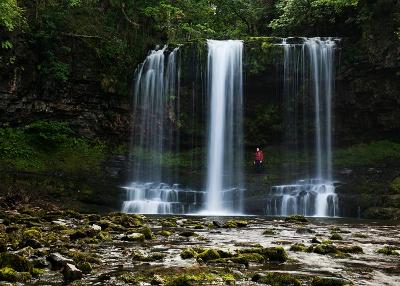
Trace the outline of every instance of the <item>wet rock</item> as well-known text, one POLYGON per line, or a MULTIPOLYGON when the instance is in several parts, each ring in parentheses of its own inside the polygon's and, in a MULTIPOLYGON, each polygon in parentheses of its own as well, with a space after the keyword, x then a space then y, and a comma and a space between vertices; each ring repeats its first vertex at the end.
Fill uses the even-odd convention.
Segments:
POLYGON ((203 261, 207 262, 207 261, 216 259, 220 258, 220 255, 218 251, 214 249, 207 249, 201 253, 198 254, 197 257, 202 259, 203 261))
POLYGON ((333 233, 330 238, 332 240, 343 240, 342 236, 341 235, 337 233, 333 233))
POLYGON ((398 255, 400 254, 396 251, 398 248, 390 246, 384 246, 384 247, 377 250, 376 251, 377 253, 387 255, 398 255))
POLYGON ((180 231, 179 235, 185 237, 189 237, 194 236, 196 235, 194 231, 188 230, 185 231, 181 232, 180 231))
POLYGON ((43 246, 38 240, 31 238, 33 239, 28 239, 27 241, 26 239, 25 246, 29 246, 33 248, 42 248, 43 246))
POLYGON ((183 259, 188 259, 193 258, 197 256, 197 253, 191 248, 185 248, 185 249, 181 251, 180 256, 183 259))
POLYGON ((314 277, 311 284, 313 286, 342 286, 349 285, 347 286, 353 285, 347 281, 339 279, 329 278, 314 277))
POLYGON ((229 220, 222 226, 225 228, 237 228, 246 227, 248 224, 248 222, 243 220, 229 220))
POLYGON ((285 222, 298 223, 307 223, 309 222, 308 219, 303 216, 299 215, 293 215, 285 218, 285 222))
POLYGON ((309 228, 298 228, 297 230, 296 228, 296 233, 298 234, 305 235, 310 234, 314 234, 315 232, 315 231, 309 228))
POLYGON ((0 256, 0 268, 3 268, 8 267, 18 272, 29 272, 32 270, 32 266, 30 262, 24 257, 15 254, 7 253, 1 253, 0 256))
POLYGON ((253 276, 252 281, 259 283, 266 284, 274 286, 278 286, 282 285, 289 286, 300 286, 302 285, 299 279, 292 275, 287 273, 275 272, 270 272, 265 274, 262 274, 258 273, 253 276))
POLYGON ((347 253, 359 254, 363 253, 363 249, 359 246, 349 246, 347 247, 339 247, 338 249, 340 252, 347 253))
POLYGON ((13 269, 9 267, 2 267, 4 268, 0 268, 0 281, 17 282, 23 282, 31 278, 31 276, 29 272, 18 272, 13 269))
POLYGON ((304 244, 300 243, 297 243, 293 244, 290 248, 291 251, 300 252, 305 252, 307 248, 306 247, 304 244))
POLYGON ((47 268, 49 266, 49 262, 43 257, 38 257, 40 258, 35 258, 31 261, 34 268, 41 268, 39 269, 47 268))
POLYGON ((213 222, 212 222, 214 227, 221 228, 223 225, 223 223, 219 221, 214 220, 213 222))
POLYGON ((277 234, 276 233, 274 230, 270 229, 265 229, 267 230, 263 231, 263 235, 270 236, 277 234))
POLYGON ((176 223, 178 226, 182 226, 186 223, 187 223, 188 220, 186 219, 179 219, 181 220, 177 220, 176 223))
POLYGON ((164 280, 161 276, 157 275, 154 275, 150 283, 152 285, 164 285, 165 281, 164 280))
POLYGON ((62 272, 66 281, 73 281, 78 280, 82 278, 82 271, 78 269, 75 265, 68 263, 64 266, 64 268, 62 272))
POLYGON ((136 242, 144 242, 145 238, 145 236, 141 233, 132 233, 123 237, 123 240, 127 241, 136 242))
POLYGON ((62 268, 67 264, 72 264, 73 262, 73 260, 65 257, 58 253, 51 253, 47 258, 47 259, 51 264, 52 271, 53 270, 58 270, 62 268))
POLYGON ((162 236, 167 237, 171 236, 173 233, 171 231, 163 230, 157 233, 157 234, 162 236))
POLYGON ((320 244, 321 242, 317 237, 313 237, 311 241, 311 243, 320 244))

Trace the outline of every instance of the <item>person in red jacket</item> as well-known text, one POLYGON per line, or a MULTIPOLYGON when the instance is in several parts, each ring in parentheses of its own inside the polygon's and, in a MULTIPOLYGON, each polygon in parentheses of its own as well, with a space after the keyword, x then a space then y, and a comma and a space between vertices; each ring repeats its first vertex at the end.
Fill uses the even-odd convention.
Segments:
POLYGON ((263 165, 262 166, 264 159, 264 155, 260 148, 256 148, 255 158, 253 164, 255 165, 257 173, 260 173, 263 165))

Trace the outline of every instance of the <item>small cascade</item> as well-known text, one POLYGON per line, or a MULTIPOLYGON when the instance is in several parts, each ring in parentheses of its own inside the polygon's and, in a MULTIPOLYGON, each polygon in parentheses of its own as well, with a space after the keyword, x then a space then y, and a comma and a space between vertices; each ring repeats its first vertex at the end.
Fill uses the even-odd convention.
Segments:
POLYGON ((289 163, 285 172, 291 175, 300 173, 315 179, 298 180, 293 184, 277 186, 272 187, 272 198, 267 202, 266 213, 272 215, 285 215, 300 214, 310 216, 338 216, 338 201, 332 179, 332 97, 334 93, 334 84, 335 58, 336 40, 331 38, 288 38, 282 40, 281 44, 284 50, 283 69, 283 93, 285 116, 285 137, 284 144, 288 152, 289 163), (298 155, 309 157, 314 156, 315 160, 299 173, 297 164, 301 159, 298 155))
POLYGON ((334 187, 330 182, 316 179, 309 179, 307 180, 300 180, 294 184, 274 186, 272 188, 273 196, 268 200, 266 213, 270 215, 280 215, 287 216, 297 214, 308 216, 316 216, 320 217, 329 216, 337 216, 338 212, 338 198, 334 191, 334 187))
POLYGON ((125 213, 159 214, 182 214, 194 211, 198 211, 202 205, 198 203, 202 201, 205 193, 180 189, 177 183, 171 186, 163 183, 159 184, 151 183, 133 183, 129 186, 123 188, 126 190, 126 201, 123 202, 122 211, 125 213))
POLYGON ((243 87, 242 68, 243 42, 236 40, 222 41, 208 40, 208 91, 209 101, 208 144, 206 190, 207 190, 206 208, 205 212, 209 214, 215 214, 238 213, 242 212, 242 182, 243 142, 242 144, 243 136, 242 124, 243 116, 243 87))

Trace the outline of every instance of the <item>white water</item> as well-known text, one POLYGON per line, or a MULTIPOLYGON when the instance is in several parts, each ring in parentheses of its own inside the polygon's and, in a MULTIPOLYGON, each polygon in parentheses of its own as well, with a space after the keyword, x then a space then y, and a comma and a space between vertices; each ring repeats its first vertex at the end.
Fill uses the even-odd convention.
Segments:
MULTIPOLYGON (((336 44, 333 39, 310 38, 294 39, 289 38, 282 41, 284 49, 284 98, 286 113, 285 127, 286 131, 285 143, 288 148, 302 154, 313 154, 315 158, 314 165, 309 167, 314 170, 309 176, 316 179, 300 180, 294 184, 273 186, 274 197, 268 202, 266 211, 268 214, 283 215, 301 214, 311 216, 338 216, 338 200, 332 180, 332 99, 334 91, 334 76, 335 66, 334 57, 336 44), (308 129, 314 130, 314 141, 309 135, 308 129), (307 149, 311 143, 314 147, 313 152, 307 149)), ((288 172, 293 172, 293 168, 288 172)))
POLYGON ((173 146, 179 146, 179 134, 175 136, 173 126, 179 119, 179 86, 180 70, 178 64, 178 48, 168 54, 166 45, 163 49, 151 51, 145 61, 137 68, 135 81, 133 105, 133 121, 132 140, 133 174, 132 183, 126 187, 126 201, 123 202, 122 211, 129 213, 164 214, 184 212, 184 206, 178 200, 178 193, 182 191, 175 185, 171 186, 162 182, 166 178, 170 179, 176 177, 173 169, 168 170, 167 175, 162 167, 163 154, 168 151, 176 151, 173 146))
POLYGON ((223 41, 208 40, 208 90, 210 111, 208 127, 207 179, 206 184, 207 196, 205 213, 212 214, 241 213, 242 209, 242 173, 241 166, 243 158, 242 143, 243 133, 242 128, 243 104, 242 65, 243 43, 235 40, 223 41))

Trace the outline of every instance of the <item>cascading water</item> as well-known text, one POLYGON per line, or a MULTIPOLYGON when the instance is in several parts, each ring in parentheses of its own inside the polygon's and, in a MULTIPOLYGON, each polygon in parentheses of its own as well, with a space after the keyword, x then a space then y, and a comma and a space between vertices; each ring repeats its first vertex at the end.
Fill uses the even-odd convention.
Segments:
POLYGON ((164 214, 185 212, 185 206, 179 199, 180 190, 178 185, 170 185, 163 183, 163 179, 176 179, 174 170, 169 169, 168 174, 162 167, 163 156, 167 152, 176 151, 174 146, 179 146, 178 140, 179 136, 173 126, 179 118, 179 78, 180 72, 178 64, 178 48, 168 54, 165 48, 151 51, 147 58, 137 69, 134 89, 133 114, 132 149, 131 153, 134 160, 133 167, 133 183, 125 187, 127 199, 123 202, 122 211, 130 213, 164 214))
MULTIPOLYGON (((336 44, 334 39, 308 38, 296 39, 290 38, 282 40, 282 45, 284 49, 284 99, 286 112, 285 126, 286 134, 285 139, 286 147, 298 154, 309 156, 311 152, 307 147, 312 144, 314 148, 314 166, 309 166, 309 170, 314 169, 313 173, 307 173, 316 179, 299 180, 294 184, 276 186, 272 187, 273 196, 267 204, 266 214, 277 215, 284 215, 301 214, 311 216, 338 216, 338 202, 332 179, 332 96, 334 91, 335 51, 336 44), (311 139, 309 129, 313 131, 315 140, 311 139)), ((294 166, 289 173, 293 173, 294 166)))
POLYGON ((205 212, 211 214, 240 213, 242 210, 241 202, 242 190, 242 172, 241 168, 243 160, 243 148, 242 144, 243 132, 242 128, 243 106, 242 65, 243 43, 237 40, 222 41, 208 40, 208 86, 209 104, 208 141, 206 192, 207 190, 206 207, 205 212))

